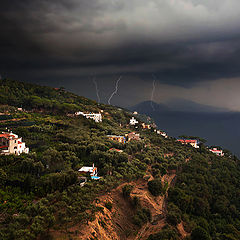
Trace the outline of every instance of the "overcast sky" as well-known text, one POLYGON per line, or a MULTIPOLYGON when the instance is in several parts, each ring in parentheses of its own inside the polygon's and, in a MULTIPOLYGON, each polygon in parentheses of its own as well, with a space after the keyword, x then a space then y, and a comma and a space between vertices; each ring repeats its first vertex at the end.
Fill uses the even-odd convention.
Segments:
POLYGON ((93 79, 95 75, 101 100, 104 104, 114 90, 117 79, 122 76, 119 86, 119 95, 113 97, 111 103, 122 106, 129 106, 150 99, 154 73, 156 80, 156 89, 154 95, 154 102, 163 102, 173 98, 181 98, 213 106, 226 108, 229 110, 240 111, 240 0, 56 0, 34 0, 1 0, 0 15, 0 74, 14 79, 54 86, 63 86, 76 93, 97 100, 93 79))

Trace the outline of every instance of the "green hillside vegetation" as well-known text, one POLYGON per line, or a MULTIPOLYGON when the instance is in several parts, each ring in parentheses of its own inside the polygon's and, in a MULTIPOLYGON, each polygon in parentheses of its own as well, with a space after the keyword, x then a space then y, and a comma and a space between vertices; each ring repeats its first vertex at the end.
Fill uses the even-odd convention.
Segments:
MULTIPOLYGON (((61 88, 57 89, 9 80, 0 80, 0 113, 0 130, 5 132, 7 127, 20 136, 30 149, 30 154, 0 156, 0 239, 8 240, 13 239, 52 239, 51 231, 60 229, 67 232, 69 227, 77 223, 84 224, 94 219, 96 212, 102 211, 92 203, 96 197, 109 191, 124 182, 129 182, 144 177, 147 169, 151 171, 155 179, 149 183, 150 192, 154 195, 160 195, 165 194, 167 186, 162 186, 158 180, 168 172, 173 171, 177 174, 174 183, 168 191, 167 216, 168 224, 157 235, 151 235, 148 239, 180 239, 175 226, 182 221, 187 232, 192 233, 186 239, 195 239, 234 240, 240 239, 240 169, 239 160, 229 153, 224 157, 219 157, 209 152, 203 144, 197 149, 178 143, 172 138, 165 139, 151 130, 144 130, 137 128, 143 141, 133 141, 123 144, 109 140, 105 135, 112 134, 122 135, 136 130, 126 125, 133 114, 122 109, 107 105, 99 104, 94 101, 75 95, 61 88), (102 177, 98 182, 89 178, 84 187, 80 187, 78 169, 84 166, 90 166, 94 163, 98 168, 98 175, 102 177), (99 112, 102 110, 103 123, 97 123, 82 116, 75 117, 71 115, 76 111, 99 112), (122 149, 122 153, 108 150, 112 148, 122 149), (17 107, 22 107, 25 111, 18 111, 17 107)), ((126 188, 125 195, 129 196, 126 188)), ((143 222, 151 218, 146 218, 143 222)))

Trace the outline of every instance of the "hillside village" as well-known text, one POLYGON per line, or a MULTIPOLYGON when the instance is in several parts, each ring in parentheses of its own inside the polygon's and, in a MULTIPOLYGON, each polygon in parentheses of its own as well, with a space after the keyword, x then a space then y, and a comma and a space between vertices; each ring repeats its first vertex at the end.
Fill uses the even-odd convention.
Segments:
MULTIPOLYGON (((19 155, 23 153, 28 154, 30 149, 25 146, 25 142, 22 142, 22 138, 20 138, 15 134, 11 132, 3 132, 0 135, 0 154, 5 155, 14 154, 19 155)), ((125 125, 128 128, 134 127, 135 129, 150 130, 157 134, 161 135, 165 138, 169 138, 166 132, 156 129, 156 124, 148 124, 144 122, 137 120, 134 116, 139 115, 136 111, 131 114, 134 115, 129 121, 129 124, 125 125)), ((113 141, 117 141, 119 143, 124 144, 133 140, 138 141, 143 141, 145 140, 140 138, 140 134, 135 132, 131 132, 124 135, 125 136, 111 135, 107 135, 108 138, 113 141)), ((75 115, 67 114, 67 116, 82 116, 87 119, 91 119, 97 123, 101 123, 103 118, 101 113, 105 112, 101 109, 99 113, 93 113, 75 112, 75 115)), ((88 167, 84 166, 78 170, 81 174, 90 173, 91 179, 98 180, 101 178, 97 176, 97 167, 94 167, 94 162, 92 167, 88 167)), ((176 141, 184 144, 188 144, 195 148, 199 148, 199 141, 195 139, 177 139, 176 141)), ((223 150, 215 148, 210 148, 209 151, 219 156, 224 156, 223 150)), ((124 152, 121 150, 112 148, 111 150, 118 152, 124 152)), ((17 111, 23 111, 23 108, 17 108, 17 111)), ((0 114, 4 117, 4 112, 0 114)))
POLYGON ((239 205, 239 160, 229 152, 218 147, 206 147, 200 138, 190 137, 175 139, 156 127, 153 121, 147 121, 140 114, 111 106, 102 104, 77 96, 62 89, 55 89, 8 80, 2 81, 0 91, 0 113, 1 147, 0 166, 0 239, 7 239, 114 239, 167 239, 179 240, 183 239, 193 239, 194 234, 201 234, 216 240, 223 239, 227 235, 236 236, 238 231, 239 205), (11 97, 12 105, 7 105, 11 97), (9 95, 6 95, 6 87, 9 95))
MULTIPOLYGON (((128 123, 126 127, 133 127, 136 129, 149 130, 153 130, 153 132, 158 134, 164 137, 164 138, 168 138, 168 135, 163 131, 156 129, 156 125, 154 124, 148 124, 139 120, 137 120, 134 116, 129 120, 129 125, 128 123)), ((131 132, 124 135, 125 136, 115 135, 107 135, 108 138, 113 141, 117 141, 119 143, 124 144, 133 140, 138 141, 143 141, 145 140, 140 138, 140 134, 135 132, 131 132)), ((102 122, 102 117, 101 113, 90 113, 76 112, 75 115, 77 116, 81 115, 87 118, 91 119, 97 123, 102 122)), ((179 142, 183 144, 187 144, 195 148, 199 148, 199 141, 196 139, 178 139, 175 141, 179 142)), ((83 173, 89 172, 91 176, 97 176, 97 169, 95 166, 96 172, 95 174, 93 170, 94 167, 83 167, 78 171, 81 172, 85 172, 83 173), (82 171, 84 170, 83 169, 89 169, 87 170, 82 171)), ((209 151, 217 155, 218 156, 224 156, 223 150, 215 148, 210 148, 209 151)), ((118 149, 114 149, 114 151, 118 152, 122 152, 124 151, 118 149)), ((138 113, 136 112, 131 113, 136 116, 138 113)), ((103 113, 103 110, 100 111, 103 113)))

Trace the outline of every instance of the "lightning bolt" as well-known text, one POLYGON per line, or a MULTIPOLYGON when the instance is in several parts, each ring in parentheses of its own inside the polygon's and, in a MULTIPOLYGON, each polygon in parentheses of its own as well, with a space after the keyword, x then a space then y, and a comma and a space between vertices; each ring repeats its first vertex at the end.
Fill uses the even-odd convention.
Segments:
POLYGON ((153 103, 154 94, 155 90, 155 86, 156 78, 154 74, 152 74, 153 80, 152 86, 151 99, 151 106, 153 110, 154 112, 155 110, 153 103))
POLYGON ((93 80, 93 84, 94 83, 97 97, 98 101, 98 103, 100 103, 100 99, 98 86, 96 81, 94 76, 93 80))
POLYGON ((111 105, 110 100, 111 102, 112 97, 116 94, 117 94, 119 81, 121 80, 122 76, 120 76, 117 81, 116 83, 115 90, 111 95, 109 99, 108 100, 108 104, 111 105))

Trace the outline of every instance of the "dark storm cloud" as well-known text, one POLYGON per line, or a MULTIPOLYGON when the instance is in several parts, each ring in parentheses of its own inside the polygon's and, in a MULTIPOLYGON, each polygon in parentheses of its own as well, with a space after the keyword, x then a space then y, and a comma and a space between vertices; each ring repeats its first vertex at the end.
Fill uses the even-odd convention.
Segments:
POLYGON ((114 79, 121 74, 133 81, 152 81, 151 75, 154 71, 160 82, 178 86, 190 87, 200 82, 216 80, 222 78, 233 78, 237 79, 240 75, 240 33, 239 28, 240 4, 239 0, 144 0, 93 0, 89 1, 81 0, 38 0, 34 1, 26 0, 14 0, 8 1, 2 0, 0 10, 0 27, 1 31, 0 44, 0 72, 16 79, 41 82, 55 84, 54 79, 60 81, 68 80, 74 82, 79 81, 83 83, 90 75, 97 74, 99 78, 114 79))

